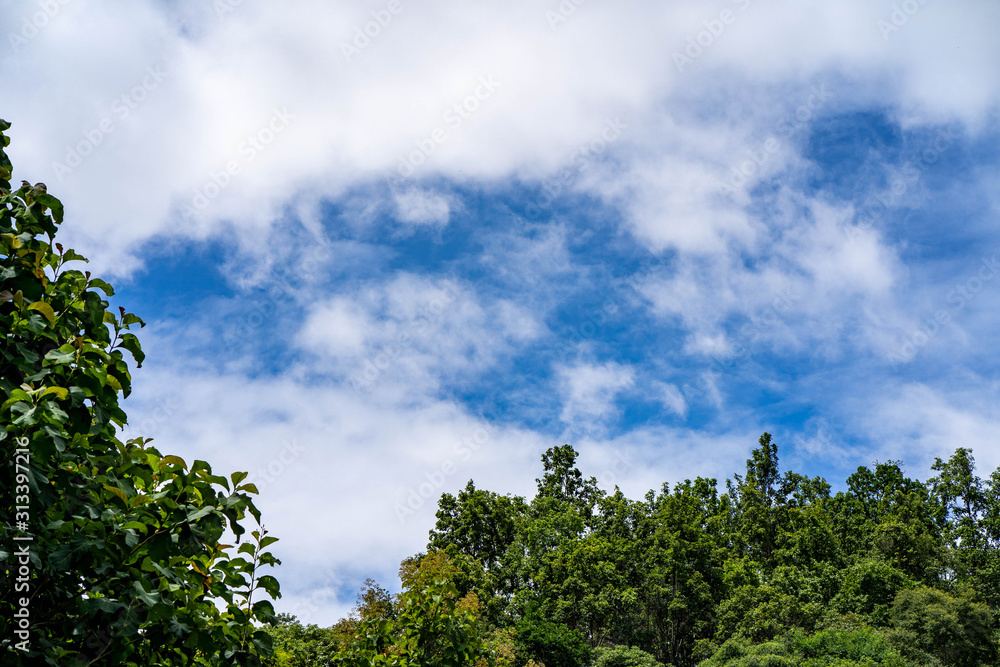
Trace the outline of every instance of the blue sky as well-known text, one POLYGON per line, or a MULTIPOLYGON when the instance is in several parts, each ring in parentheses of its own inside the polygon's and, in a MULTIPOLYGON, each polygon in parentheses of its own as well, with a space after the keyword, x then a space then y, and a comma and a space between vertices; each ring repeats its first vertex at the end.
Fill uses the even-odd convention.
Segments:
POLYGON ((208 460, 218 471, 248 470, 262 491, 258 504, 277 543, 284 596, 276 608, 325 625, 348 613, 360 582, 370 576, 392 587, 399 560, 424 548, 437 497, 474 479, 480 487, 531 496, 544 449, 566 442, 577 447, 583 472, 632 496, 700 474, 723 480, 739 470, 763 430, 774 434, 785 469, 827 477, 836 490, 857 466, 894 458, 919 479, 958 446, 972 447, 983 475, 1000 466, 997 345, 1000 62, 1000 7, 989 1, 818 2, 508 2, 502 6, 390 3, 141 2, 113 9, 81 1, 11 2, 1 26, 0 72, 7 91, 0 114, 12 123, 14 177, 46 182, 68 208, 61 236, 118 287, 117 302, 150 322, 141 337, 148 356, 126 404, 133 434, 152 436, 162 451, 208 460))

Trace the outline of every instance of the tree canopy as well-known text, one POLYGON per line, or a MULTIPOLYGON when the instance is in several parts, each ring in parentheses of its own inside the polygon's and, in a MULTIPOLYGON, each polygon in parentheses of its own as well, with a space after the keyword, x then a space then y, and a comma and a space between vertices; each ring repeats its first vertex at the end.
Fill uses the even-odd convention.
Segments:
MULTIPOLYGON (((781 470, 778 444, 765 432, 742 470, 721 485, 714 479, 686 480, 631 501, 618 490, 605 493, 576 467, 577 452, 568 444, 546 450, 534 499, 480 490, 472 480, 456 494, 442 494, 426 553, 404 563, 404 594, 387 608, 400 609, 401 600, 433 594, 406 577, 416 563, 432 563, 451 585, 449 596, 476 597, 475 611, 464 623, 496 665, 564 667, 818 665, 998 665, 997 569, 1000 559, 996 528, 1000 505, 1000 473, 980 479, 970 450, 961 449, 933 466, 937 476, 925 482, 909 478, 897 460, 858 468, 835 495, 826 480, 781 470)), ((368 662, 347 662, 335 655, 315 665, 411 664, 391 658, 401 654, 399 618, 395 611, 370 620, 346 620, 334 628, 341 651, 361 645, 368 662)))
POLYGON ((128 419, 119 401, 131 394, 131 364, 140 367, 145 357, 134 331, 145 324, 140 318, 108 303, 115 292, 109 283, 75 267, 87 260, 53 240, 64 215, 62 204, 41 183, 11 189, 12 166, 6 152, 9 124, 0 120, 0 332, 4 338, 0 352, 0 443, 9 466, 0 479, 0 570, 5 575, 0 597, 0 639, 4 665, 107 665, 144 667, 150 665, 255 665, 270 654, 271 635, 257 626, 275 620, 269 597, 279 597, 279 582, 259 569, 279 563, 266 549, 276 540, 260 527, 245 540, 247 514, 261 522, 244 472, 216 476, 208 462, 165 455, 142 437, 122 442, 119 436, 128 419), (235 536, 236 545, 221 543, 227 530, 235 536))

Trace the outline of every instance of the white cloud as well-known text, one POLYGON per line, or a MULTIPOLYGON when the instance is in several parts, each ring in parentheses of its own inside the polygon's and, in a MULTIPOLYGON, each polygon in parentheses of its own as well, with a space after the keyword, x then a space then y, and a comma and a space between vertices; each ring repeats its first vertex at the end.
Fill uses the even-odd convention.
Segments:
MULTIPOLYGON (((601 185, 585 179, 577 186, 630 198, 634 229, 654 246, 716 251, 732 240, 750 244, 756 234, 740 207, 719 198, 718 185, 745 148, 752 151, 774 129, 775 113, 791 84, 807 88, 826 72, 850 71, 856 81, 838 91, 838 104, 878 86, 884 103, 912 122, 958 118, 977 128, 996 109, 1000 84, 1000 54, 991 29, 1000 9, 985 0, 927 4, 899 30, 884 40, 877 22, 893 13, 892 3, 848 2, 832 6, 782 2, 766 3, 586 5, 553 30, 542 7, 525 0, 494 7, 483 5, 405 7, 357 56, 348 61, 342 49, 381 7, 296 0, 278 6, 244 3, 220 18, 208 4, 180 3, 107 8, 89 3, 68 3, 26 45, 3 52, 0 66, 11 89, 33 89, 38 94, 13 96, 4 112, 15 124, 12 150, 19 175, 49 182, 66 201, 73 222, 66 234, 107 267, 128 271, 122 252, 159 233, 201 238, 233 227, 245 231, 266 228, 294 197, 339 197, 353 185, 381 179, 428 140, 433 144, 413 178, 440 175, 459 180, 548 175, 563 166, 613 118, 622 117, 630 127, 611 149, 627 181, 601 185), (738 17, 690 66, 679 72, 672 59, 725 7, 738 17), (116 128, 58 185, 52 167, 107 116, 116 128), (707 115, 681 113, 740 80, 757 98, 751 110, 717 108, 707 115), (143 81, 146 68, 160 62, 168 75, 123 119, 111 107, 143 81), (200 195, 211 200, 202 213, 183 223, 176 218, 177 209, 200 195), (240 169, 218 193, 212 184, 231 162, 240 169), (268 131, 277 109, 292 116, 280 133, 268 131), (471 99, 470 110, 456 117, 453 109, 471 99)), ((26 0, 8 9, 3 32, 17 32, 38 6, 26 0)), ((440 221, 440 205, 421 216, 440 221)))
POLYGON ((1000 451, 997 447, 997 434, 1000 430, 1000 412, 997 408, 997 386, 974 376, 960 377, 960 388, 933 387, 920 382, 894 383, 884 388, 880 397, 870 405, 853 405, 866 432, 884 456, 904 460, 913 476, 922 479, 929 475, 929 467, 935 457, 948 459, 958 447, 972 448, 977 461, 980 476, 987 476, 1000 466, 1000 451))
POLYGON ((582 364, 557 369, 560 391, 563 398, 563 408, 559 418, 566 423, 598 423, 615 413, 615 399, 620 391, 634 385, 634 372, 632 368, 611 361, 602 365, 582 364))
POLYGON ((714 434, 686 429, 672 429, 660 427, 635 428, 615 438, 605 439, 585 437, 575 441, 574 446, 580 453, 579 467, 584 476, 596 476, 602 488, 611 491, 616 483, 629 498, 642 498, 650 489, 659 491, 665 481, 672 487, 684 480, 699 477, 714 478, 721 484, 734 473, 743 473, 743 463, 756 443, 761 431, 753 429, 737 429, 727 432, 714 434))
POLYGON ((895 249, 884 243, 876 231, 854 227, 850 209, 837 209, 821 202, 784 192, 769 212, 770 232, 756 244, 754 266, 748 267, 744 256, 729 254, 683 254, 671 274, 652 274, 639 288, 658 315, 679 322, 688 332, 684 351, 722 359, 755 347, 799 349, 811 343, 815 354, 839 356, 845 349, 886 350, 888 331, 905 319, 895 292, 903 270, 895 249))
POLYGON ((436 193, 417 189, 411 189, 395 194, 396 216, 400 221, 417 224, 442 226, 448 223, 452 206, 451 199, 436 193))
POLYGON ((410 394, 433 393, 443 380, 462 382, 471 372, 484 370, 515 349, 516 345, 535 338, 543 331, 533 314, 507 299, 484 300, 468 286, 449 280, 432 280, 410 274, 400 274, 391 279, 360 286, 353 291, 335 296, 310 308, 298 340, 301 346, 314 354, 313 372, 329 372, 350 382, 361 390, 380 392, 401 391, 410 394))
POLYGON ((673 413, 683 418, 687 416, 688 405, 684 396, 676 385, 656 382, 655 385, 661 393, 661 399, 663 406, 673 413))

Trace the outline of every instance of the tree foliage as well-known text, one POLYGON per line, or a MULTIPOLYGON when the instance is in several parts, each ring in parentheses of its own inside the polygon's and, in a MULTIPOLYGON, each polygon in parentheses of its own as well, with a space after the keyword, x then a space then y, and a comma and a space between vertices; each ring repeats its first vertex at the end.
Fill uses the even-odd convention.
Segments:
MULTIPOLYGON (((971 452, 963 449, 933 467, 937 476, 924 483, 907 477, 899 461, 880 462, 853 472, 836 495, 825 479, 780 470, 778 444, 765 432, 742 470, 721 487, 715 479, 699 478, 648 492, 642 500, 630 500, 618 489, 605 493, 576 467, 577 452, 566 444, 544 452, 536 496, 530 500, 477 488, 472 481, 456 495, 442 495, 427 553, 405 560, 400 570, 405 596, 415 601, 432 594, 435 580, 448 583, 441 600, 476 599, 476 613, 437 627, 433 619, 452 618, 459 605, 432 608, 425 619, 446 645, 456 630, 481 650, 476 667, 626 667, 874 666, 999 665, 996 582, 988 577, 997 559, 1000 470, 985 480, 977 476, 971 452)), ((334 665, 401 664, 399 602, 394 598, 386 613, 388 593, 368 582, 353 623, 366 615, 361 609, 383 609, 354 635, 367 662, 332 661, 334 665)))
POLYGON ((119 402, 131 393, 130 361, 138 368, 145 359, 134 330, 145 325, 136 315, 109 309, 113 288, 106 282, 74 267, 87 260, 53 240, 63 217, 63 205, 40 184, 10 188, 11 164, 6 154, 8 124, 0 120, 0 331, 4 339, 0 348, 0 445, 10 466, 0 478, 1 569, 5 584, 0 591, 0 640, 6 665, 253 665, 270 652, 270 636, 254 625, 274 619, 271 602, 259 596, 279 597, 278 581, 258 568, 279 563, 266 549, 276 540, 261 528, 244 541, 246 514, 261 518, 249 495, 257 491, 242 472, 220 477, 204 460, 188 464, 177 456, 164 455, 142 437, 123 442, 117 437, 128 419, 119 402), (220 543, 227 528, 236 536, 239 547, 220 543))
POLYGON ((483 635, 479 601, 473 592, 461 596, 454 582, 461 572, 442 551, 405 560, 399 569, 404 589, 398 596, 390 596, 370 579, 362 590, 349 635, 343 638, 343 644, 333 659, 333 664, 345 667, 373 667, 380 665, 399 667, 457 667, 474 664, 490 657, 492 653, 483 635))

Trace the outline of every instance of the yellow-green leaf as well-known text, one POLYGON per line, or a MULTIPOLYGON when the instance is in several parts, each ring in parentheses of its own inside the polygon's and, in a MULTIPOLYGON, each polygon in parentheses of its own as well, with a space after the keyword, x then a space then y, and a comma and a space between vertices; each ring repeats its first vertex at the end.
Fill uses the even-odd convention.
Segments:
POLYGON ((60 387, 53 386, 47 388, 42 392, 41 396, 43 397, 50 394, 55 394, 59 400, 65 400, 68 396, 69 393, 67 389, 60 387))
POLYGON ((51 306, 47 303, 42 301, 37 301, 32 303, 28 306, 28 310, 35 310, 39 312, 49 321, 50 325, 55 325, 55 313, 51 306))
POLYGON ((124 491, 116 487, 105 484, 104 488, 117 496, 127 503, 128 502, 128 498, 124 491))
POLYGON ((171 464, 177 464, 181 466, 186 469, 187 465, 185 461, 180 457, 173 455, 168 455, 160 458, 160 465, 171 464))

